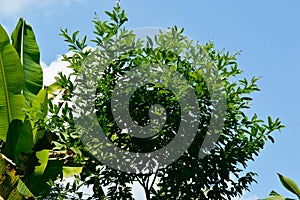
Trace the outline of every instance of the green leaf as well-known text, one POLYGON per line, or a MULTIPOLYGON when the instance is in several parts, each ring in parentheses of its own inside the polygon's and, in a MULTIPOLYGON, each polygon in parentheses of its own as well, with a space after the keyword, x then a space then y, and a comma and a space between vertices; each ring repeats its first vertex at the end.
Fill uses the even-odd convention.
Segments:
POLYGON ((300 191, 296 183, 291 179, 280 174, 278 174, 278 175, 283 186, 288 190, 294 194, 297 195, 298 198, 300 198, 300 191))
POLYGON ((41 89, 43 90, 40 90, 36 97, 35 97, 31 103, 31 107, 29 110, 31 118, 31 124, 33 128, 33 134, 35 144, 37 140, 37 139, 41 139, 43 137, 44 133, 44 129, 40 130, 40 127, 37 125, 39 121, 43 120, 46 116, 48 111, 48 97, 47 90, 41 89))
POLYGON ((32 104, 32 109, 33 107, 35 111, 41 111, 39 112, 43 115, 42 118, 44 118, 47 114, 48 110, 47 105, 48 99, 47 90, 43 90, 45 89, 41 90, 40 90, 36 97, 33 99, 32 104))
POLYGON ((23 66, 25 78, 24 95, 28 101, 32 101, 34 98, 42 88, 43 84, 43 75, 42 68, 40 65, 40 55, 39 48, 36 42, 35 36, 31 26, 26 24, 25 20, 21 18, 11 36, 12 40, 12 44, 17 51, 19 55, 21 62, 23 66))
POLYGON ((281 196, 271 196, 269 197, 268 197, 262 200, 289 200, 291 199, 281 196))
POLYGON ((65 178, 69 178, 73 176, 81 173, 82 171, 82 167, 72 167, 64 166, 63 169, 63 175, 65 178))
POLYGON ((4 151, 6 156, 16 162, 15 159, 16 156, 17 158, 16 152, 16 148, 18 140, 17 136, 21 133, 23 124, 21 120, 13 120, 10 124, 7 135, 7 139, 5 149, 4 151))
POLYGON ((270 139, 272 143, 275 143, 275 141, 273 137, 269 135, 267 136, 269 140, 270 139))
POLYGON ((276 192, 272 190, 269 195, 272 196, 279 196, 281 195, 276 192))
POLYGON ((16 164, 18 161, 19 155, 21 152, 26 153, 30 153, 34 145, 33 138, 32 130, 30 121, 26 119, 24 123, 20 120, 14 120, 10 123, 9 128, 7 135, 7 140, 5 148, 5 152, 7 156, 13 160, 16 164))
POLYGON ((48 94, 48 98, 50 99, 54 99, 62 90, 62 86, 57 82, 54 83, 47 87, 48 94))
POLYGON ((22 181, 19 176, 18 177, 15 173, 16 169, 14 165, 8 161, 6 157, 2 154, 0 154, 0 178, 1 182, 0 187, 0 198, 11 200, 10 199, 16 200, 31 199, 35 199, 35 198, 31 192, 27 187, 22 181))
POLYGON ((48 183, 50 180, 55 181, 59 175, 62 175, 63 163, 63 161, 59 160, 49 160, 43 174, 41 175, 37 175, 33 173, 29 176, 25 182, 28 187, 32 192, 35 196, 37 196, 46 197, 49 193, 51 189, 51 187, 48 183))
POLYGON ((34 171, 35 175, 43 175, 44 172, 47 166, 48 161, 49 157, 49 150, 41 150, 43 151, 36 152, 36 157, 38 158, 38 162, 41 164, 38 166, 36 166, 34 171))
POLYGON ((276 192, 272 190, 269 195, 270 196, 262 200, 292 200, 294 199, 287 198, 282 196, 276 192))
MULTIPOLYGON (((13 137, 15 138, 13 139, 18 139, 17 141, 16 150, 17 152, 30 153, 34 145, 33 138, 32 129, 31 124, 29 120, 25 119, 23 123, 22 128, 20 133, 14 133, 13 137)), ((10 138, 12 138, 11 136, 10 138)))
POLYGON ((26 107, 26 101, 24 97, 21 93, 24 85, 24 75, 20 61, 18 55, 16 51, 10 43, 9 37, 1 25, 0 26, 0 139, 6 142, 6 135, 10 122, 14 119, 19 119, 23 120, 25 116, 25 112, 21 109, 26 107))
POLYGON ((21 180, 19 180, 17 187, 18 192, 24 197, 26 198, 24 199, 27 199, 34 196, 33 195, 31 192, 21 180))

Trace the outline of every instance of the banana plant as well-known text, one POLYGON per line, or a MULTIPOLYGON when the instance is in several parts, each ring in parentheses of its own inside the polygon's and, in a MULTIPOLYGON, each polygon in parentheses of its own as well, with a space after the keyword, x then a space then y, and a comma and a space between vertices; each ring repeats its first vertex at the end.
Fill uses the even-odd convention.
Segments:
MULTIPOLYGON (((23 199, 27 196, 34 198, 27 186, 21 181, 24 176, 23 172, 29 173, 36 170, 40 171, 44 165, 45 159, 38 157, 39 153, 33 150, 37 137, 34 130, 36 119, 29 119, 30 115, 28 113, 39 106, 39 104, 47 105, 47 101, 39 102, 39 96, 35 96, 43 90, 39 89, 38 93, 32 89, 32 76, 27 75, 31 69, 34 76, 38 74, 33 70, 38 67, 32 62, 38 53, 33 53, 39 51, 34 39, 34 35, 32 31, 27 31, 28 27, 23 19, 20 20, 13 34, 13 38, 19 38, 11 45, 9 36, 0 24, 0 138, 3 143, 5 148, 1 147, 5 155, 1 154, 1 169, 2 171, 0 179, 2 181, 0 184, 1 190, 0 197, 7 199, 23 199), (12 164, 7 163, 3 157, 10 159, 12 164), (21 32, 23 34, 16 34, 21 32)), ((35 84, 41 88, 43 82, 35 84)), ((45 115, 39 117, 45 117, 45 115)))
POLYGON ((38 140, 43 137, 43 133, 36 124, 40 120, 44 119, 47 114, 47 91, 42 89, 43 83, 42 69, 39 63, 39 49, 36 43, 34 34, 31 27, 21 18, 18 24, 12 35, 12 45, 10 42, 9 36, 0 24, 0 138, 5 144, 3 150, 5 154, 3 157, 10 159, 12 163, 13 168, 9 165, 1 158, 1 169, 3 172, 0 179, 5 181, 0 183, 1 191, 0 196, 9 199, 23 199, 22 195, 25 190, 27 195, 33 196, 29 188, 20 180, 32 173, 38 174, 42 174, 48 161, 48 155, 46 150, 36 151, 33 149, 38 140), (24 191, 19 190, 20 187, 25 188, 24 191), (15 171, 14 175, 11 171, 15 171), (15 182, 6 181, 10 180, 15 182))
POLYGON ((14 47, 10 44, 10 40, 4 28, 0 24, 0 139, 5 142, 6 140, 6 135, 10 122, 14 119, 18 119, 23 120, 25 116, 23 109, 27 107, 26 100, 22 94, 22 92, 24 85, 24 74, 20 60, 17 52, 14 47))
MULTIPOLYGON (((292 193, 297 196, 297 199, 300 200, 300 190, 296 183, 291 179, 280 174, 278 174, 279 178, 281 182, 284 187, 285 188, 292 193)), ((264 200, 296 200, 282 196, 278 193, 274 191, 271 191, 271 192, 267 198, 263 199, 264 200)))
POLYGON ((0 24, 0 140, 3 145, 0 146, 1 151, 0 158, 0 198, 9 199, 35 199, 37 195, 42 198, 50 191, 50 187, 46 182, 56 180, 59 175, 69 177, 82 172, 82 167, 65 166, 65 163, 61 160, 50 160, 49 156, 52 147, 44 143, 45 139, 48 143, 48 136, 44 127, 48 112, 48 101, 54 98, 61 90, 60 85, 56 83, 46 88, 43 87, 43 72, 40 63, 40 54, 39 50, 32 27, 21 18, 11 36, 12 44, 8 35, 0 24))

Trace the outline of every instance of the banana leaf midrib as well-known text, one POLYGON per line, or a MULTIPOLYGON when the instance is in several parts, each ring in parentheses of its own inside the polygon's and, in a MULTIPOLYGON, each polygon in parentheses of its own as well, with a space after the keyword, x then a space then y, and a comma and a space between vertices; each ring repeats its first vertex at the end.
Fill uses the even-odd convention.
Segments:
POLYGON ((25 20, 22 22, 22 29, 21 33, 22 31, 21 38, 21 47, 20 52, 21 50, 20 55, 20 60, 23 67, 24 67, 23 62, 24 64, 24 48, 23 50, 24 46, 24 34, 25 20))

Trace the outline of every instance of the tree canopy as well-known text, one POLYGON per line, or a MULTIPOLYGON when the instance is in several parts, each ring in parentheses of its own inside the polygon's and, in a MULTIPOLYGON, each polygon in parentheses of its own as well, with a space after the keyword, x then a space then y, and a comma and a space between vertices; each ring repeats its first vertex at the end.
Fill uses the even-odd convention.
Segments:
MULTIPOLYGON (((96 74, 93 70, 83 75, 94 78, 93 73, 98 76, 96 88, 96 112, 98 121, 104 133, 114 145, 131 152, 145 153, 155 151, 170 143, 175 137, 182 117, 179 103, 174 92, 165 87, 164 83, 154 84, 145 84, 131 94, 129 101, 129 111, 131 119, 140 126, 145 126, 151 123, 151 105, 159 104, 163 106, 167 114, 165 126, 154 137, 144 138, 139 138, 123 132, 117 123, 114 115, 115 109, 111 103, 116 85, 128 72, 139 69, 146 65, 169 67, 183 75, 195 92, 199 109, 199 124, 194 140, 181 156, 171 164, 152 173, 128 173, 104 164, 107 155, 102 156, 100 162, 94 159, 87 161, 86 175, 81 176, 82 180, 92 176, 97 184, 108 187, 107 198, 117 199, 132 198, 131 189, 128 184, 136 181, 141 184, 148 199, 176 199, 180 198, 205 199, 218 199, 231 198, 241 194, 254 181, 255 172, 246 172, 247 161, 253 160, 268 140, 274 141, 270 133, 283 127, 279 119, 274 120, 269 116, 266 123, 255 114, 251 116, 246 114, 252 100, 251 93, 259 90, 257 84, 258 78, 254 77, 249 80, 245 78, 239 79, 242 73, 236 60, 237 53, 233 54, 215 49, 213 43, 209 42, 203 45, 191 40, 183 35, 183 30, 175 26, 159 33, 154 37, 138 38, 135 33, 126 29, 123 24, 128 20, 123 9, 116 5, 112 12, 106 12, 109 18, 108 22, 97 17, 93 20, 95 27, 95 39, 92 40, 97 50, 86 50, 85 35, 82 40, 76 39, 77 32, 70 36, 66 30, 62 30, 62 35, 74 54, 69 57, 65 56, 65 60, 69 62, 76 75, 82 75, 82 71, 88 71, 87 69, 100 67, 104 74, 96 74), (218 113, 220 118, 224 117, 224 122, 217 142, 213 142, 213 147, 206 156, 199 156, 203 150, 202 146, 211 124, 212 113, 218 109, 212 101, 213 94, 210 86, 216 91, 226 96, 225 114, 218 113), (90 64, 97 55, 101 58, 109 57, 109 59, 99 61, 96 66, 90 64), (207 77, 219 77, 212 80, 207 77)), ((92 154, 97 158, 103 149, 99 140, 88 145, 93 150, 92 154)), ((124 102, 120 101, 124 105, 116 108, 122 109, 128 105, 124 102)), ((152 162, 145 162, 141 159, 142 164, 149 166, 152 162)), ((162 111, 157 109, 158 116, 163 116, 162 111)), ((168 81, 174 81, 169 74, 168 81)), ((79 85, 84 83, 78 80, 79 85)), ((71 91, 69 86, 67 91, 71 91)), ((79 90, 81 94, 84 90, 79 90)), ((125 164, 120 162, 120 166, 125 164)))

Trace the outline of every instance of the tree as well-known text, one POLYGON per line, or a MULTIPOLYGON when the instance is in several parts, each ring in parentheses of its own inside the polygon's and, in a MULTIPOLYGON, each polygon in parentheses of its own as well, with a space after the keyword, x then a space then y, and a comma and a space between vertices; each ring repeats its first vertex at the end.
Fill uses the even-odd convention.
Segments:
MULTIPOLYGON (((211 42, 201 45, 197 42, 192 41, 183 35, 183 30, 176 27, 169 28, 167 32, 161 32, 153 38, 148 37, 143 41, 135 36, 134 32, 126 30, 124 23, 128 20, 124 11, 118 5, 110 12, 105 12, 111 20, 103 21, 96 17, 93 21, 95 28, 95 38, 92 42, 98 50, 88 49, 85 36, 81 39, 77 39, 78 31, 69 36, 68 30, 62 30, 62 34, 69 46, 69 50, 73 52, 72 56, 64 55, 64 60, 69 62, 74 73, 68 77, 61 75, 57 82, 65 91, 59 105, 50 105, 50 110, 55 116, 50 119, 51 129, 56 130, 59 137, 56 146, 71 152, 75 161, 83 166, 82 173, 77 178, 77 187, 80 181, 84 185, 93 185, 93 198, 103 198, 102 186, 108 186, 107 199, 133 199, 130 184, 136 181, 140 183, 144 189, 147 199, 179 199, 183 198, 198 199, 228 199, 240 195, 255 181, 253 172, 246 172, 247 161, 253 160, 268 140, 274 142, 271 133, 284 127, 278 118, 274 120, 269 116, 266 123, 256 115, 248 116, 245 111, 250 108, 251 98, 251 93, 259 90, 257 84, 258 78, 254 77, 250 80, 237 78, 243 73, 238 67, 236 59, 237 54, 216 50, 211 42), (119 170, 115 167, 104 165, 117 154, 109 156, 104 151, 105 144, 85 132, 81 135, 75 127, 73 112, 78 112, 71 106, 67 106, 74 96, 78 99, 78 90, 82 94, 86 94, 84 90, 76 89, 76 85, 88 84, 88 80, 98 77, 96 88, 96 113, 97 119, 106 137, 115 145, 130 152, 145 153, 160 149, 176 137, 176 131, 182 117, 182 111, 176 95, 162 84, 146 84, 136 90, 129 99, 129 110, 130 116, 135 123, 141 126, 148 125, 153 117, 163 117, 163 109, 157 108, 153 110, 150 106, 158 103, 164 107, 167 115, 165 125, 156 136, 149 138, 139 138, 123 132, 119 127, 113 114, 114 108, 111 104, 116 83, 130 72, 150 64, 155 66, 160 65, 167 66, 175 72, 179 72, 194 90, 199 108, 197 129, 195 137, 190 146, 185 150, 181 156, 172 163, 152 173, 129 173, 119 170), (221 130, 218 141, 212 143, 213 148, 207 148, 211 151, 205 156, 198 156, 208 153, 201 147, 211 126, 210 122, 215 110, 219 109, 212 99, 213 95, 211 88, 218 93, 226 96, 225 114, 217 113, 217 118, 224 121, 224 125, 221 130), (104 68, 104 74, 97 74, 92 65, 95 55, 104 68), (102 155, 101 160, 95 159, 94 155, 102 155), (77 76, 76 82, 72 81, 71 76, 77 76), (81 140, 86 141, 86 136, 91 142, 84 142, 85 148, 81 140), (57 114, 62 110, 63 118, 57 114), (63 122, 67 122, 67 126, 62 126, 63 122), (219 79, 209 78, 215 76, 219 79)), ((116 162, 119 166, 129 168, 130 164, 124 166, 117 156, 116 162)), ((141 159, 142 166, 156 166, 155 162, 144 163, 141 159)), ((179 90, 184 93, 183 87, 179 86, 179 90)), ((123 109, 121 100, 118 108, 123 109)), ((87 117, 87 125, 92 125, 87 117)), ((219 95, 215 100, 220 101, 219 95)), ((87 113, 79 112, 82 116, 87 113)), ((182 148, 174 151, 181 152, 182 148)), ((180 85, 179 80, 174 81, 180 85)))

